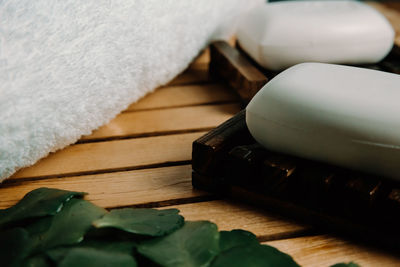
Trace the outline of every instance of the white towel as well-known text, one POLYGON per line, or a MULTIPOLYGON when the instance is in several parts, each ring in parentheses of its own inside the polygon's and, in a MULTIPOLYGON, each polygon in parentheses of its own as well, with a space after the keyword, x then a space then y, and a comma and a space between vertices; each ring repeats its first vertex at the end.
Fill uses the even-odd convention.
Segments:
POLYGON ((108 122, 130 104, 155 88, 166 83, 186 68, 198 53, 203 48, 213 39, 225 38, 232 34, 237 16, 255 4, 259 4, 262 0, 89 0, 82 1, 69 0, 2 0, 0 4, 0 182, 19 169, 31 165, 48 154, 75 142, 83 135, 89 134, 95 129, 108 122))

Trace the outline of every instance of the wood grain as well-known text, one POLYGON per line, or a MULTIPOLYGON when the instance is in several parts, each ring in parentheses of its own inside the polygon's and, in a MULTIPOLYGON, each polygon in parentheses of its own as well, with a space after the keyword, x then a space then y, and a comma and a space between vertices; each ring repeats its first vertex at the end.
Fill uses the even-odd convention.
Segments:
POLYGON ((254 207, 226 200, 217 200, 211 201, 171 206, 165 208, 175 208, 179 209, 186 220, 210 220, 218 225, 219 230, 224 230, 243 229, 252 232, 257 235, 259 239, 272 239, 285 238, 303 233, 306 231, 310 230, 310 227, 298 224, 254 207))
POLYGON ((45 187, 56 188, 75 191, 82 191, 90 193, 84 198, 100 206, 107 208, 111 208, 121 206, 129 206, 150 203, 155 203, 167 201, 177 203, 181 203, 186 199, 209 195, 206 192, 193 189, 191 185, 191 165, 183 165, 177 166, 118 172, 108 173, 93 175, 74 176, 65 178, 57 178, 29 181, 25 181, 21 183, 12 183, 6 182, 0 190, 0 209, 13 205, 28 192, 39 187, 45 187))
POLYGON ((199 64, 206 64, 210 62, 210 50, 211 49, 207 48, 205 49, 199 53, 199 54, 191 64, 191 67, 194 67, 199 64))
POLYGON ((120 114, 116 118, 106 125, 95 131, 91 135, 82 137, 82 140, 91 140, 132 136, 146 136, 158 134, 177 133, 184 131, 203 130, 209 130, 217 126, 240 111, 241 107, 239 104, 227 104, 223 105, 217 105, 190 107, 176 108, 133 112, 120 114))
POLYGON ((201 64, 192 65, 186 70, 179 75, 169 83, 168 84, 169 86, 176 85, 181 85, 199 83, 206 83, 211 81, 211 80, 208 74, 208 64, 206 63, 199 63, 201 64))
POLYGON ((126 111, 134 111, 152 109, 156 109, 199 105, 219 103, 238 101, 239 99, 236 94, 223 85, 218 83, 213 84, 174 86, 163 87, 148 95, 136 103, 130 105, 126 111))
POLYGON ((318 236, 314 236, 302 237, 291 239, 273 241, 264 243, 273 246, 286 253, 290 254, 300 265, 310 267, 330 266, 339 262, 348 262, 352 261, 363 267, 371 267, 380 266, 385 267, 396 266, 400 266, 400 257, 380 251, 375 248, 364 247, 335 237, 324 235, 320 235, 318 236))
POLYGON ((102 142, 72 145, 41 160, 31 167, 27 168, 21 170, 11 177, 11 179, 17 179, 31 177, 62 176, 88 173, 95 172, 112 171, 135 168, 142 166, 172 162, 189 161, 191 157, 192 142, 197 138, 204 134, 204 132, 164 136, 102 142))
MULTIPOLYGON (((3 197, 0 201, 0 208, 6 208, 16 203, 23 195, 39 186, 52 187, 56 186, 61 189, 79 191, 85 191, 89 193, 85 198, 104 208, 113 208, 123 206, 130 206, 145 203, 160 203, 173 200, 180 201, 197 197, 207 196, 207 192, 193 190, 190 184, 190 165, 173 167, 149 169, 136 171, 95 175, 80 177, 75 177, 26 182, 22 185, 2 188, 3 197)), ((178 208, 186 220, 210 220, 217 224, 220 230, 231 230, 240 228, 254 233, 261 239, 274 239, 295 236, 308 231, 309 227, 291 222, 274 215, 253 207, 231 202, 224 200, 216 200, 202 202, 169 206, 161 208, 178 208)))

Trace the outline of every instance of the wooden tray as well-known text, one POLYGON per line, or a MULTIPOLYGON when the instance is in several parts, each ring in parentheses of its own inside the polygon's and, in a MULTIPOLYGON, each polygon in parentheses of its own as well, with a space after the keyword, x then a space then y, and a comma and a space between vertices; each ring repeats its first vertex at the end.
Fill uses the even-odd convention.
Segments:
MULTIPOLYGON (((257 144, 248 131, 245 121, 245 110, 198 139, 193 143, 192 164, 193 171, 192 182, 194 187, 241 199, 324 228, 346 233, 359 238, 396 248, 400 246, 400 183, 378 177, 308 160, 293 157, 269 151, 257 144)), ((245 104, 277 73, 263 69, 244 53, 239 46, 233 47, 224 42, 215 42, 211 47, 210 75, 223 80, 238 93, 245 104)), ((400 74, 400 48, 395 45, 392 52, 379 64, 358 66, 400 74)))

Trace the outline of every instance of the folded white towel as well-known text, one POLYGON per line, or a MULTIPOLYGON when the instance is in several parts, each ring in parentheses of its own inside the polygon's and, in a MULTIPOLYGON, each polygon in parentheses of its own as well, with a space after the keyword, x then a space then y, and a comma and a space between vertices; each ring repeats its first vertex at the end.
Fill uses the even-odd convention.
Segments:
POLYGON ((87 0, 83 1, 67 0, 5 0, 0 2, 0 182, 20 168, 31 165, 41 158, 76 141, 83 135, 89 134, 95 129, 109 121, 130 104, 155 88, 166 83, 187 67, 197 54, 212 39, 223 38, 232 33, 237 16, 261 0, 87 0))

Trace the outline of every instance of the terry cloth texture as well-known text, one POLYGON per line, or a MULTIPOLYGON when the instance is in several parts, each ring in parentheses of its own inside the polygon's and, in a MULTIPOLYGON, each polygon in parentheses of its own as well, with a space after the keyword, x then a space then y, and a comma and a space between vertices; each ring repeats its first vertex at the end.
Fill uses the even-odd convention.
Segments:
POLYGON ((2 0, 0 4, 0 182, 20 168, 31 165, 48 154, 75 142, 83 135, 89 134, 95 129, 108 122, 129 105, 157 87, 165 84, 186 68, 194 58, 211 40, 225 38, 231 34, 238 16, 253 5, 265 1, 257 0, 88 0, 83 1, 69 0, 2 0))

